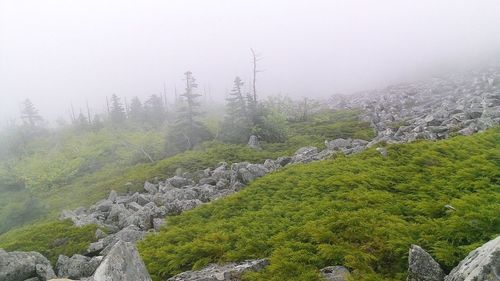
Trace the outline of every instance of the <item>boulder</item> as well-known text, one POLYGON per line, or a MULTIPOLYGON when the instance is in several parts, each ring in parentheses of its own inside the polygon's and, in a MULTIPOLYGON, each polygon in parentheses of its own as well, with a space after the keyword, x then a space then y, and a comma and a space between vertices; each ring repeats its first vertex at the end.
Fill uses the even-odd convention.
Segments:
POLYGON ((280 166, 283 167, 290 163, 292 160, 292 158, 290 157, 280 157, 276 159, 275 163, 280 166))
POLYGON ((99 266, 98 267, 90 280, 95 281, 151 281, 151 278, 141 258, 135 245, 127 242, 120 241, 115 244, 99 266))
POLYGON ((113 204, 107 217, 105 222, 109 224, 123 225, 125 220, 130 216, 132 215, 132 212, 125 208, 123 204, 113 204))
POLYGON ((177 176, 175 176, 166 180, 167 184, 177 188, 181 188, 189 185, 193 185, 194 183, 193 181, 183 177, 177 176))
POLYGON ((117 196, 117 192, 114 190, 112 190, 109 195, 108 197, 108 201, 109 200, 113 203, 115 203, 118 195, 117 196))
POLYGON ((471 280, 476 281, 500 281, 500 235, 497 238, 490 241, 469 253, 467 257, 459 263, 459 265, 452 270, 448 276, 443 280, 448 281, 467 281, 471 280))
POLYGON ((323 278, 327 281, 348 281, 350 276, 350 273, 348 269, 342 266, 330 266, 324 268, 320 270, 320 272, 323 278))
POLYGON ((79 279, 85 277, 90 277, 94 272, 97 268, 102 260, 102 256, 97 256, 92 258, 76 254, 70 258, 61 254, 58 259, 56 264, 56 268, 57 276, 60 277, 75 279, 79 279))
POLYGON ((161 218, 154 218, 153 221, 153 229, 156 231, 160 231, 162 227, 166 224, 165 220, 161 218))
POLYGON ((151 183, 147 181, 144 184, 144 189, 149 193, 153 195, 157 193, 158 191, 158 189, 156 185, 151 183))
POLYGON ((0 248, 0 280, 5 281, 21 281, 32 278, 37 278, 42 281, 50 280, 56 277, 49 261, 39 253, 35 252, 7 252, 0 248))
POLYGON ((314 160, 313 158, 317 153, 318 155, 318 150, 316 147, 308 146, 309 147, 304 147, 300 148, 297 150, 292 158, 291 162, 294 163, 306 163, 314 160))
POLYGON ((258 136, 252 135, 249 137, 248 146, 249 147, 253 149, 260 150, 261 148, 259 141, 257 137, 258 136))
POLYGON ((189 271, 181 273, 175 276, 168 279, 168 281, 237 281, 241 280, 241 276, 248 271, 258 271, 264 268, 270 263, 265 259, 261 259, 257 260, 249 260, 238 263, 230 263, 223 265, 211 264, 204 268, 200 270, 196 271, 189 271))
POLYGON ((416 245, 412 245, 409 251, 409 263, 407 281, 442 281, 445 275, 439 264, 424 250, 420 247, 416 245))
POLYGON ((244 168, 240 168, 238 171, 238 175, 241 179, 244 184, 247 184, 255 179, 263 176, 269 172, 269 170, 262 164, 249 164, 244 168))
POLYGON ((327 149, 332 150, 339 150, 342 148, 350 147, 352 142, 352 140, 351 139, 347 139, 340 138, 333 140, 329 141, 325 141, 325 146, 326 144, 327 149))

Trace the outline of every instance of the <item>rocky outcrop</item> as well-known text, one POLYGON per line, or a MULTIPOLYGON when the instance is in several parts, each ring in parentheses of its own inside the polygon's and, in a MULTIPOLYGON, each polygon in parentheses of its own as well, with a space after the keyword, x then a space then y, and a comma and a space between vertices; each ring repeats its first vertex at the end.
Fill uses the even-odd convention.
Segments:
POLYGON ((320 272, 325 281, 348 281, 350 276, 351 276, 349 270, 346 268, 342 266, 330 266, 324 268, 320 270, 320 272))
POLYGON ((150 281, 151 278, 143 262, 140 257, 137 249, 134 244, 127 242, 120 241, 115 244, 99 266, 91 278, 90 281, 150 281))
POLYGON ((76 254, 70 258, 64 255, 60 255, 57 262, 55 267, 56 271, 58 277, 62 277, 66 278, 77 279, 91 276, 97 268, 101 262, 103 257, 101 256, 92 257, 92 258, 76 254))
POLYGON ((412 245, 409 251, 409 263, 407 281, 442 281, 445 275, 444 271, 443 271, 438 263, 424 250, 420 247, 416 245, 412 245))
POLYGON ((35 252, 7 252, 0 248, 0 280, 5 281, 23 281, 27 279, 34 278, 41 281, 44 281, 52 279, 56 277, 49 261, 39 253, 35 252))
POLYGON ((257 260, 250 260, 238 263, 230 263, 222 265, 212 264, 200 270, 196 271, 189 271, 181 273, 173 277, 168 279, 168 281, 240 281, 243 274, 248 271, 258 271, 264 268, 270 263, 265 259, 261 259, 257 260))
POLYGON ((488 242, 471 252, 469 254, 465 259, 460 262, 458 266, 454 268, 444 280, 449 281, 500 281, 500 236, 488 242))
POLYGON ((474 250, 464 259, 446 276, 437 262, 426 252, 420 246, 412 245, 410 249, 409 258, 408 281, 496 281, 500 281, 500 235, 498 237, 484 244, 480 247, 474 250))
POLYGON ((330 105, 334 108, 361 108, 366 112, 364 119, 370 123, 378 134, 369 146, 380 142, 391 143, 411 142, 420 139, 427 139, 431 140, 442 139, 454 134, 468 135, 488 128, 500 123, 500 69, 490 69, 484 71, 450 75, 416 83, 408 83, 391 86, 384 89, 364 92, 346 96, 338 96, 332 97, 330 105))

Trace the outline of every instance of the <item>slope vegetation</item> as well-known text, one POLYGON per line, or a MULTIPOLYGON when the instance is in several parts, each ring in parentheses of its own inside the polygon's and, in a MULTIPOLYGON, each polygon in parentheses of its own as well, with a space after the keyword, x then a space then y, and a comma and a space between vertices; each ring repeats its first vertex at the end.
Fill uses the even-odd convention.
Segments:
POLYGON ((212 262, 223 262, 266 257, 270 258, 271 265, 263 271, 246 275, 246 280, 320 280, 317 269, 331 265, 343 265, 351 269, 355 280, 405 280, 408 247, 413 243, 418 244, 429 251, 448 270, 457 264, 469 251, 500 233, 500 133, 500 128, 495 128, 469 137, 457 137, 437 142, 425 141, 387 147, 388 157, 383 157, 374 149, 349 157, 340 156, 335 159, 290 167, 257 180, 239 193, 169 219, 166 228, 157 234, 152 234, 139 244, 142 256, 155 280, 161 280, 185 270, 198 269, 212 262))

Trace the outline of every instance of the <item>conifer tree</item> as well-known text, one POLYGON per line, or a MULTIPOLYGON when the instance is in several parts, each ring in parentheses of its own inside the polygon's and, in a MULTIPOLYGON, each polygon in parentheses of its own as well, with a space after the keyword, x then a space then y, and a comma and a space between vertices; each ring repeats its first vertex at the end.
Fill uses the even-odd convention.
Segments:
POLYGON ((146 115, 146 120, 151 124, 156 127, 162 125, 165 119, 166 115, 166 113, 164 105, 162 98, 157 95, 152 95, 145 101, 144 106, 145 111, 146 115))
POLYGON ((206 126, 199 121, 199 118, 202 114, 200 110, 200 103, 197 99, 202 96, 196 93, 197 83, 190 70, 183 74, 185 75, 186 86, 185 91, 181 96, 182 100, 177 110, 175 123, 171 128, 169 135, 169 143, 174 145, 178 150, 185 150, 193 148, 197 144, 202 141, 209 138, 210 134, 206 126))
POLYGON ((242 92, 243 81, 237 76, 234 81, 234 86, 226 100, 226 115, 222 127, 222 138, 227 141, 240 143, 248 141, 248 139, 251 133, 252 125, 247 110, 248 102, 242 92))
POLYGON ((22 119, 24 124, 33 128, 37 127, 42 121, 43 123, 43 118, 39 115, 38 111, 33 104, 29 99, 25 99, 22 103, 21 118, 22 119))
POLYGON ((117 123, 122 123, 126 118, 126 114, 122 103, 121 102, 120 98, 115 94, 113 94, 111 98, 111 103, 110 118, 112 122, 117 123))
POLYGON ((131 120, 135 122, 143 122, 145 118, 144 108, 139 98, 137 97, 133 97, 130 104, 128 115, 130 119, 131 120))

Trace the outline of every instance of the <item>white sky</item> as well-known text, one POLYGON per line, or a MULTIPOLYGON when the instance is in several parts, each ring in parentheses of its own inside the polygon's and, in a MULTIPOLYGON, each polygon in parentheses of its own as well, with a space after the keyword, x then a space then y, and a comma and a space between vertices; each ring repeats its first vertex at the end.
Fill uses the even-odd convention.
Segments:
POLYGON ((213 96, 223 97, 237 74, 247 81, 251 76, 250 47, 263 54, 258 89, 262 95, 282 93, 297 96, 321 96, 376 87, 411 78, 443 68, 463 67, 472 63, 497 59, 500 54, 500 0, 470 0, 364 0, 327 1, 271 0, 170 0, 158 1, 94 0, 0 0, 0 120, 17 115, 19 102, 25 98, 31 98, 44 117, 68 116, 69 103, 73 103, 77 111, 88 100, 93 111, 101 111, 105 103, 105 96, 114 93, 129 98, 135 95, 142 97, 161 92, 165 80, 168 93, 172 98, 174 85, 182 92, 182 73, 191 69, 200 84, 200 88, 210 88, 213 96))

